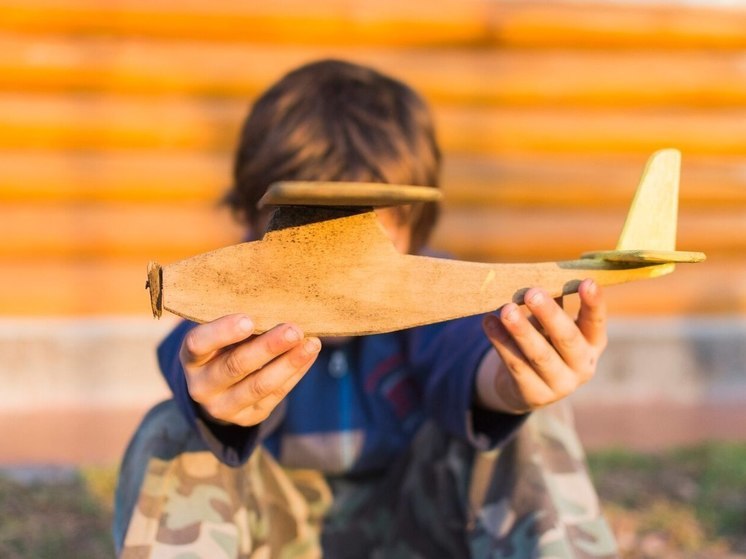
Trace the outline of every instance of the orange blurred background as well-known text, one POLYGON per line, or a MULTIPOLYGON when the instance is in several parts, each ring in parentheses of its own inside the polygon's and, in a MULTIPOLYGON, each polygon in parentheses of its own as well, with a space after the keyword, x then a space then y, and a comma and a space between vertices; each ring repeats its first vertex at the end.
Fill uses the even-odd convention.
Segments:
POLYGON ((672 445, 688 437, 746 437, 746 352, 746 130, 746 8, 691 3, 477 0, 341 0, 254 2, 223 0, 0 0, 0 279, 0 462, 114 462, 144 409, 167 394, 155 367, 153 349, 174 319, 152 320, 144 284, 148 259, 164 263, 238 241, 241 232, 216 202, 228 183, 237 130, 254 97, 290 69, 316 58, 333 57, 368 63, 413 85, 432 103, 445 153, 445 212, 433 244, 467 260, 532 261, 569 258, 614 245, 646 159, 656 149, 676 146, 683 154, 678 248, 707 252, 707 263, 681 267, 670 277, 608 289, 612 344, 594 385, 577 396, 579 427, 589 444, 672 445), (645 443, 641 438, 653 425, 659 430, 645 443))

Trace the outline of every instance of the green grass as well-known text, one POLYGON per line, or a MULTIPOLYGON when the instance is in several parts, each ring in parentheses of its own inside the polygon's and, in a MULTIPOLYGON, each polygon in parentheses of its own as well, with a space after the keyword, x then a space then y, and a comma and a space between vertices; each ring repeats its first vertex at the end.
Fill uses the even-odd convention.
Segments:
MULTIPOLYGON (((740 443, 712 443, 655 454, 641 454, 620 449, 589 453, 589 465, 607 516, 617 536, 625 559, 671 558, 706 559, 746 557, 746 442, 740 443)), ((73 559, 86 558, 105 559, 113 557, 110 531, 116 468, 84 468, 68 475, 34 481, 20 482, 0 474, 0 556, 4 559, 73 559)))
POLYGON ((615 450, 589 454, 589 464, 594 480, 610 521, 614 527, 621 547, 627 557, 643 557, 656 556, 646 546, 664 553, 668 550, 684 552, 691 556, 701 557, 720 556, 727 553, 746 554, 746 443, 709 443, 656 454, 642 454, 621 450, 615 450))
POLYGON ((67 476, 57 476, 51 481, 36 480, 22 483, 5 476, 0 476, 0 557, 7 559, 73 559, 88 558, 103 559, 115 557, 110 535, 113 495, 116 473, 114 468, 88 468, 67 476))

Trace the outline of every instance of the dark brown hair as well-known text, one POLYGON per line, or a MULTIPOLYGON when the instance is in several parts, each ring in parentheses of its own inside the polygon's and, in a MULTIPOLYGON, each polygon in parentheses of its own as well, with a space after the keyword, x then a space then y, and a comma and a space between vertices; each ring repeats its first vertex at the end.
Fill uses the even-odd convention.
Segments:
MULTIPOLYGON (((271 183, 282 180, 302 180, 376 182, 438 187, 441 158, 430 113, 423 99, 405 84, 367 67, 336 60, 323 60, 300 67, 286 75, 257 99, 243 125, 233 171, 234 183, 225 200, 248 225, 257 225, 265 217, 256 204, 271 183)), ((438 204, 428 203, 401 210, 401 219, 408 219, 412 229, 411 250, 416 252, 426 243, 438 216, 438 204)))

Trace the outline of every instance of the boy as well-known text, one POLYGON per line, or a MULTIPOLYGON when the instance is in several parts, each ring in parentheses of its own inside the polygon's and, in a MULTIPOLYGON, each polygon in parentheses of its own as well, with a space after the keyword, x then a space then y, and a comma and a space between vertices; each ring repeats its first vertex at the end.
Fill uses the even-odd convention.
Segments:
MULTIPOLYGON (((123 557, 161 556, 238 557, 483 557, 612 557, 616 551, 585 470, 582 453, 563 406, 528 413, 560 400, 591 378, 606 343, 604 301, 599 289, 589 280, 580 285, 580 314, 575 321, 539 288, 528 289, 525 299, 531 318, 512 303, 485 317, 472 317, 386 334, 324 341, 306 336, 294 324, 283 324, 255 337, 250 316, 230 315, 200 326, 184 322, 158 348, 161 367, 175 400, 156 407, 143 422, 125 456, 117 494, 115 542, 123 557)), ((226 200, 247 225, 249 238, 258 239, 269 217, 255 205, 270 183, 281 180, 337 180, 438 186, 440 156, 428 108, 412 89, 367 67, 331 60, 306 65, 286 75, 257 100, 244 125, 234 167, 234 184, 226 200)), ((377 211, 380 221, 401 252, 422 252, 437 218, 437 205, 420 204, 377 211)))

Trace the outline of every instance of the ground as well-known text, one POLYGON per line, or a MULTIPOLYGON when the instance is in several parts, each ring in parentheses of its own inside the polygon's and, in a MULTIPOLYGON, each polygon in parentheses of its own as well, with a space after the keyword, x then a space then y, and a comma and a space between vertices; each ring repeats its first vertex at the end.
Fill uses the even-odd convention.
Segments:
MULTIPOLYGON (((659 453, 636 453, 620 450, 595 451, 589 455, 589 463, 607 515, 617 536, 623 557, 627 559, 746 559, 746 443, 710 443, 659 453)), ((77 559, 82 557, 100 559, 113 557, 110 535, 112 500, 117 468, 96 467, 73 470, 6 470, 0 477, 0 557, 7 559, 77 559)))
POLYGON ((614 528, 623 556, 631 559, 656 558, 746 558, 746 443, 711 443, 668 451, 662 454, 645 454, 616 451, 595 452, 589 455, 589 463, 608 518, 614 528))

